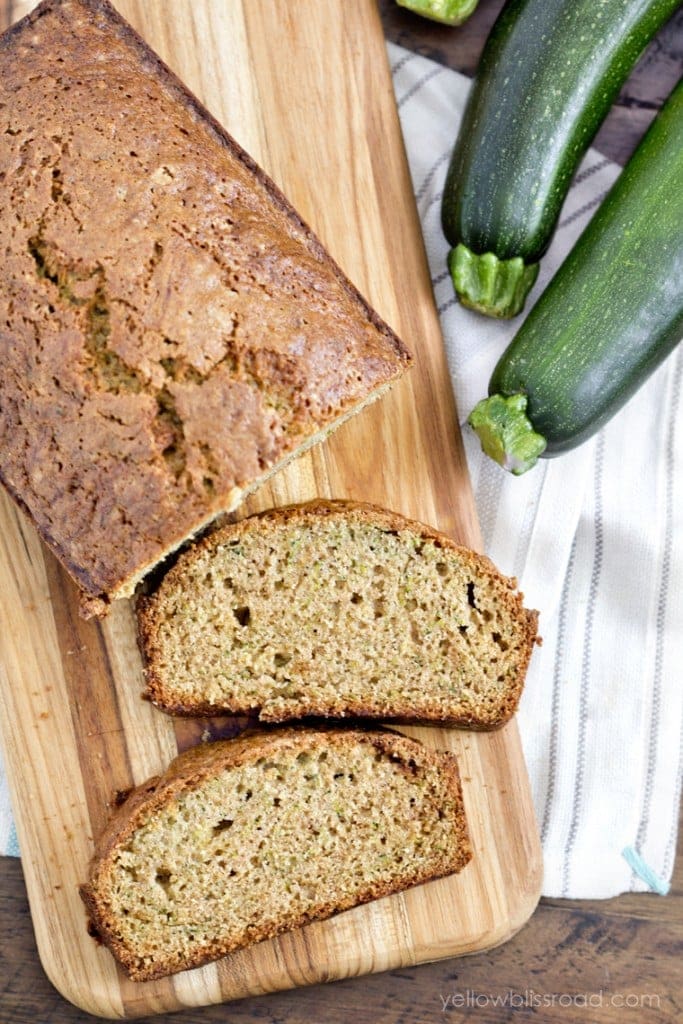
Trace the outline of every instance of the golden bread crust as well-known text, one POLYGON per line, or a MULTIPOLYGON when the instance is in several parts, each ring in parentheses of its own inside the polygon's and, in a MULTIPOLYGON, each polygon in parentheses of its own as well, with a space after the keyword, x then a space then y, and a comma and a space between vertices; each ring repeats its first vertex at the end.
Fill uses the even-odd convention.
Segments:
POLYGON ((405 347, 360 295, 278 189, 105 0, 47 0, 0 38, 0 95, 5 143, 0 158, 0 224, 7 248, 0 287, 0 370, 4 384, 0 417, 0 478, 81 588, 85 613, 103 613, 111 600, 129 595, 142 574, 222 512, 232 510, 248 490, 395 380, 411 362, 405 347))

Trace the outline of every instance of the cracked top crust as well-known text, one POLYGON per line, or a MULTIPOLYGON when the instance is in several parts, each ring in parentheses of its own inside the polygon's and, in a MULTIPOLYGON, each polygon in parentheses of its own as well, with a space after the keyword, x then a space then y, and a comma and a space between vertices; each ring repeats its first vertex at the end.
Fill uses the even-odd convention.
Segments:
POLYGON ((411 359, 400 341, 365 302, 275 186, 104 0, 48 0, 0 39, 0 228, 5 249, 0 295, 0 478, 78 583, 86 613, 103 613, 109 600, 128 595, 143 573, 223 510, 227 510, 285 460, 400 376, 411 359))

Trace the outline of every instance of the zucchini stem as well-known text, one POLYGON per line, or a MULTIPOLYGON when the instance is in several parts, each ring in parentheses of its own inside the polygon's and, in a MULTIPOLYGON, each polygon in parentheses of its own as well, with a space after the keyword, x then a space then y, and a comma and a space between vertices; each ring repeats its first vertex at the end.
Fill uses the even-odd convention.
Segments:
POLYGON ((512 474, 520 475, 532 468, 546 447, 546 439, 534 430, 533 425, 526 414, 527 396, 523 394, 516 394, 505 397, 499 394, 495 394, 477 403, 467 420, 479 437, 483 451, 512 474))
POLYGON ((426 18, 451 26, 461 25, 473 12, 477 6, 478 0, 397 0, 398 5, 426 18))
POLYGON ((502 318, 513 318, 523 309, 526 298, 538 275, 539 263, 525 264, 520 256, 501 261, 494 253, 476 254, 460 242, 449 254, 448 265, 455 290, 463 305, 486 315, 502 318))

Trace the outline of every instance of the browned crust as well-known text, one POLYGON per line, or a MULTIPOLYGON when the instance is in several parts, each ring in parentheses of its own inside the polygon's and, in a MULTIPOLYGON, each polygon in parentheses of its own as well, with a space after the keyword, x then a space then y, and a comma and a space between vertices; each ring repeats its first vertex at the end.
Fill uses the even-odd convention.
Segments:
POLYGON ((76 565, 70 557, 68 552, 52 536, 44 522, 37 520, 23 498, 6 478, 0 465, 0 483, 18 508, 30 519, 40 536, 69 574, 79 588, 79 595, 80 607, 84 613, 85 617, 104 614, 108 608, 108 603, 104 595, 97 594, 87 571, 76 565))
MULTIPOLYGON (((517 591, 517 581, 500 573, 490 559, 458 544, 449 537, 432 527, 370 503, 347 500, 315 499, 307 502, 264 511, 214 531, 185 551, 162 579, 154 593, 145 597, 139 597, 136 605, 138 641, 143 658, 146 684, 145 697, 166 713, 184 717, 207 716, 219 714, 259 714, 260 707, 246 708, 238 704, 176 703, 165 696, 163 680, 155 665, 159 651, 156 639, 164 590, 180 579, 185 567, 205 551, 211 551, 228 539, 239 537, 252 528, 253 522, 307 522, 313 518, 346 517, 353 515, 361 521, 384 530, 409 531, 446 549, 490 576, 498 585, 500 598, 520 624, 523 655, 514 681, 508 688, 499 705, 488 714, 467 715, 456 714, 445 719, 438 705, 425 705, 417 718, 410 702, 395 699, 391 712, 351 700, 341 715, 327 704, 310 700, 305 713, 310 716, 376 718, 405 724, 430 723, 481 730, 497 729, 506 724, 517 710, 534 645, 542 643, 538 634, 538 611, 524 608, 523 593, 517 591)), ((277 721, 264 716, 263 721, 277 721)))
MULTIPOLYGON (((108 0, 68 0, 74 4, 78 4, 93 17, 107 20, 113 30, 139 52, 141 61, 154 68, 171 93, 175 94, 178 102, 190 108, 198 121, 211 128, 218 141, 243 163, 265 189, 273 200, 306 236, 316 254, 333 269, 340 283, 348 293, 362 308, 365 315, 372 323, 391 343, 401 361, 407 364, 413 360, 410 352, 393 330, 368 303, 279 188, 266 173, 227 131, 108 0)), ((0 48, 9 45, 13 40, 13 36, 22 32, 40 18, 61 5, 62 0, 43 0, 36 8, 0 36, 0 48)))
MULTIPOLYGON (((68 0, 72 4, 80 6, 91 20, 106 21, 110 30, 114 32, 139 54, 141 62, 154 71, 162 85, 184 106, 190 110, 196 122, 210 130, 220 144, 239 160, 265 190, 271 200, 302 232, 311 251, 328 266, 344 290, 359 307, 362 314, 388 342, 397 361, 392 373, 368 392, 365 399, 402 375, 412 362, 412 355, 393 330, 368 303, 278 187, 124 18, 108 0, 68 0)), ((111 581, 97 580, 87 567, 76 562, 70 552, 54 538, 47 524, 33 513, 26 501, 6 479, 0 466, 0 481, 17 505, 28 515, 43 540, 50 548, 79 588, 81 613, 86 617, 106 615, 112 602, 126 595, 140 573, 145 574, 164 558, 168 551, 162 552, 137 570, 111 581)), ((0 53, 9 49, 43 17, 60 7, 64 0, 43 0, 38 6, 0 35, 0 53)), ((281 461, 297 448, 297 438, 291 438, 281 461)), ((339 414, 364 402, 341 404, 339 414)), ((190 533, 176 539, 179 544, 203 525, 198 522, 190 533)), ((331 419, 320 419, 318 426, 321 431, 329 426, 331 419)), ((221 514, 221 509, 216 509, 213 518, 221 514)))
POLYGON ((108 946, 133 980, 146 981, 206 964, 237 950, 302 926, 315 920, 322 920, 347 909, 462 870, 473 856, 464 808, 461 783, 456 758, 451 752, 429 750, 416 740, 385 729, 335 728, 327 726, 315 730, 299 727, 245 733, 237 738, 199 745, 178 756, 161 776, 153 777, 135 789, 117 808, 97 844, 91 863, 88 882, 79 889, 88 913, 88 929, 93 936, 108 946), (98 880, 106 871, 118 845, 127 841, 144 820, 166 806, 182 791, 197 787, 220 771, 252 762, 265 755, 274 756, 275 752, 299 747, 303 740, 307 745, 325 749, 332 745, 350 748, 360 743, 369 743, 386 756, 399 759, 406 772, 413 772, 410 762, 419 767, 434 766, 446 777, 447 788, 452 792, 454 839, 453 847, 432 869, 401 876, 382 884, 368 886, 359 896, 341 900, 338 904, 329 904, 312 913, 305 913, 263 928, 255 928, 235 942, 218 940, 209 947, 198 948, 192 957, 182 962, 145 967, 116 937, 116 924, 99 904, 97 896, 98 880))

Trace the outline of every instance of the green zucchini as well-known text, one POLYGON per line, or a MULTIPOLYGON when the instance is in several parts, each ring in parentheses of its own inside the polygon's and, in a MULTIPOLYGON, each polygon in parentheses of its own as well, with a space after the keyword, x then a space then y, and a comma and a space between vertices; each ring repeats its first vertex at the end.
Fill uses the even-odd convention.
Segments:
POLYGON ((615 184, 500 359, 489 382, 489 395, 470 414, 469 421, 480 437, 484 451, 516 475, 532 467, 539 455, 554 456, 580 445, 618 411, 683 337, 683 79, 672 93, 615 184))
POLYGON ((426 18, 451 26, 461 25, 473 12, 477 6, 479 0, 397 0, 398 5, 426 18))
POLYGON ((579 163, 644 47, 680 4, 680 0, 509 0, 493 27, 481 59, 449 167, 442 202, 443 231, 453 248, 448 261, 456 292, 463 304, 491 316, 508 317, 518 314, 536 278, 539 261, 550 242, 572 178, 579 163))

